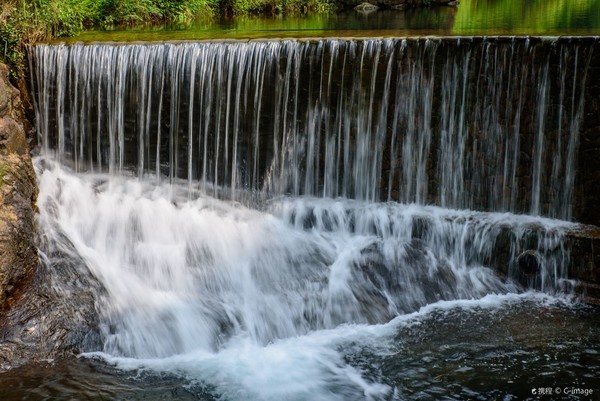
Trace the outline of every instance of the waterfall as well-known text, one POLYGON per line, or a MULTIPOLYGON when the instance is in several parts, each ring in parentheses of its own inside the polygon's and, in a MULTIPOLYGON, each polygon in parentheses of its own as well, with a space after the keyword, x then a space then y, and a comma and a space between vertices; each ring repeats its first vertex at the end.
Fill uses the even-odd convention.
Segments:
POLYGON ((567 273, 569 253, 563 238, 577 224, 535 215, 570 218, 579 130, 583 115, 585 78, 592 47, 583 43, 514 39, 457 38, 141 44, 39 45, 29 48, 40 154, 34 160, 40 187, 39 202, 40 250, 52 267, 77 254, 76 267, 98 282, 88 290, 95 300, 102 346, 85 353, 128 369, 147 369, 181 375, 217 400, 392 400, 396 391, 366 361, 383 360, 397 345, 398 328, 419 324, 420 317, 444 308, 495 308, 531 297, 531 289, 553 294, 571 286, 567 273))
POLYGON ((84 251, 92 271, 105 285, 111 300, 104 310, 110 323, 126 327, 109 330, 106 348, 111 352, 140 357, 163 357, 200 348, 214 350, 233 333, 243 328, 257 343, 266 344, 277 339, 306 334, 315 330, 331 329, 343 323, 385 323, 397 315, 414 311, 437 300, 484 296, 488 291, 505 292, 509 287, 482 265, 500 232, 502 216, 474 218, 441 210, 339 201, 333 203, 304 198, 273 202, 266 214, 201 197, 189 202, 184 195, 174 204, 168 201, 169 188, 125 180, 100 182, 74 177, 55 166, 41 173, 41 210, 55 210, 56 215, 41 214, 47 221, 59 220, 76 247, 84 251))
POLYGON ((45 152, 54 151, 59 159, 74 166, 75 170, 120 173, 128 171, 141 177, 152 176, 156 181, 182 179, 207 194, 251 203, 275 195, 345 197, 360 200, 398 200, 405 203, 434 204, 450 208, 517 212, 570 220, 580 122, 583 117, 586 73, 594 44, 554 40, 480 38, 432 39, 327 40, 311 41, 256 41, 223 43, 40 45, 30 48, 39 141, 45 152))
POLYGON ((385 355, 396 342, 393 335, 399 326, 454 302, 485 299, 482 305, 495 308, 516 301, 522 285, 550 292, 568 285, 565 269, 568 252, 562 239, 570 223, 504 213, 479 213, 413 205, 301 197, 272 199, 261 211, 194 192, 190 198, 186 183, 156 185, 155 181, 103 174, 77 174, 48 157, 35 159, 40 185, 40 230, 45 238, 41 250, 56 259, 55 264, 76 253, 78 268, 90 272, 100 285, 81 289, 95 295, 103 347, 86 350, 124 369, 141 368, 180 374, 209 387, 216 397, 234 400, 318 399, 323 400, 385 400, 391 389, 345 359, 347 355, 373 346, 385 355), (518 258, 522 253, 536 259, 537 271, 526 271, 522 278, 518 258), (495 264, 503 266, 509 281, 492 271, 495 264))

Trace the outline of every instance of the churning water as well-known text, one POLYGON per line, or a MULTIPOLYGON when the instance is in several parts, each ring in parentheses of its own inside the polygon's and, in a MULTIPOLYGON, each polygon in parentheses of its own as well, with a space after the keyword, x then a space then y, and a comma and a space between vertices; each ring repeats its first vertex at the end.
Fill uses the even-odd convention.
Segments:
MULTIPOLYGON (((564 255, 560 238, 568 223, 506 214, 486 214, 393 203, 371 203, 342 199, 274 198, 258 210, 196 193, 190 200, 187 185, 158 185, 132 177, 74 173, 49 158, 36 160, 40 183, 40 228, 49 247, 74 248, 104 289, 96 294, 104 347, 87 355, 98 356, 120 368, 175 374, 187 379, 177 386, 189 386, 190 393, 230 400, 320 400, 399 399, 415 390, 401 387, 402 369, 415 370, 414 385, 427 378, 414 359, 405 367, 401 356, 422 326, 440 342, 435 326, 441 324, 460 332, 463 320, 470 330, 483 330, 489 314, 503 321, 507 315, 530 309, 569 315, 562 302, 545 295, 521 292, 519 285, 502 279, 488 267, 498 237, 510 232, 506 252, 516 254, 535 225, 537 250, 544 258, 540 285, 548 291, 560 287, 564 255), (390 372, 383 362, 396 366, 390 372)), ((459 353, 449 357, 463 359, 465 372, 471 369, 466 356, 459 353)), ((527 324, 518 319, 517 327, 505 328, 515 334, 527 324)), ((433 355, 443 350, 440 345, 431 344, 433 355)), ((587 344, 580 352, 590 352, 587 344)))
POLYGON ((78 255, 81 272, 90 272, 99 285, 92 287, 103 346, 85 351, 79 364, 100 374, 96 390, 83 387, 85 371, 65 386, 40 385, 48 392, 127 399, 169 396, 211 400, 375 400, 492 398, 531 395, 531 389, 556 383, 561 386, 598 386, 598 315, 555 295, 571 287, 566 277, 568 254, 562 239, 574 223, 510 213, 520 211, 569 218, 573 172, 589 47, 549 42, 460 42, 453 53, 447 43, 430 39, 298 42, 202 43, 146 45, 37 46, 31 50, 41 155, 35 161, 39 181, 40 247, 46 255, 78 255), (517 257, 525 252, 536 256, 536 271, 519 272, 517 257))

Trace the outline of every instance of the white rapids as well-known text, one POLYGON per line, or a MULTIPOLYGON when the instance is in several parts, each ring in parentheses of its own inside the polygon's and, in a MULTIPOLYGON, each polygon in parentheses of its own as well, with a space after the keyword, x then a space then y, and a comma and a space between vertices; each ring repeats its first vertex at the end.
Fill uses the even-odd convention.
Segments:
POLYGON ((104 346, 85 355, 99 356, 123 369, 143 369, 180 374, 226 400, 325 400, 380 399, 392 397, 395 390, 345 357, 366 350, 383 356, 391 346, 395 329, 439 308, 470 307, 496 308, 526 297, 552 297, 522 292, 519 285, 497 276, 487 263, 492 259, 495 240, 507 230, 511 233, 509 250, 515 255, 533 225, 537 233, 538 253, 543 256, 543 285, 547 291, 560 284, 563 275, 561 237, 571 223, 502 213, 481 213, 395 203, 370 203, 345 199, 277 198, 256 209, 190 192, 186 185, 162 185, 132 177, 73 173, 50 158, 38 158, 40 225, 48 245, 75 249, 104 290, 96 294, 104 346))

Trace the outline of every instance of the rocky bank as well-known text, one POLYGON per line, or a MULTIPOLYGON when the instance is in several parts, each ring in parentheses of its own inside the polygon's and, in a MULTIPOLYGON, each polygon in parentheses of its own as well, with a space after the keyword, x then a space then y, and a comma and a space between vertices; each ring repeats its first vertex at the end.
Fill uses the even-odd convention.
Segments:
POLYGON ((34 242, 34 213, 37 190, 35 176, 25 132, 29 127, 24 115, 19 91, 11 85, 8 79, 8 68, 4 65, 0 65, 0 290, 0 310, 5 311, 17 300, 23 289, 32 278, 38 262, 37 249, 34 242))
POLYGON ((363 12, 375 11, 379 8, 386 9, 404 10, 405 9, 419 7, 448 6, 457 6, 460 1, 452 0, 337 0, 341 8, 346 9, 353 8, 358 11, 363 12))
MULTIPOLYGON (((39 256, 37 245, 44 243, 43 236, 38 238, 35 227, 35 218, 37 190, 36 179, 28 142, 33 133, 25 114, 20 92, 9 82, 7 66, 0 64, 0 371, 34 360, 50 359, 97 346, 99 340, 95 300, 89 290, 96 283, 89 277, 83 277, 77 273, 74 265, 79 260, 72 256, 64 259, 64 263, 49 263, 39 256), (60 280, 61 286, 57 286, 52 280, 60 280), (49 274, 48 269, 53 269, 54 274, 49 274)), ((64 254, 69 250, 45 249, 45 253, 64 254)))

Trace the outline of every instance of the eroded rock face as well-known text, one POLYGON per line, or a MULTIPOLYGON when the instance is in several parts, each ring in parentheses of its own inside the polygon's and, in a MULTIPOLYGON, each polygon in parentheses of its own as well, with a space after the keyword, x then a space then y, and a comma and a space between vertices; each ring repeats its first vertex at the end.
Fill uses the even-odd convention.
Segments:
POLYGON ((11 153, 7 155, 0 155, 0 286, 0 305, 5 309, 9 307, 11 300, 31 277, 38 262, 37 250, 34 241, 34 215, 32 205, 36 195, 35 176, 30 159, 26 156, 11 153))
POLYGON ((600 227, 596 226, 582 226, 579 229, 571 231, 567 237, 567 245, 571 251, 570 254, 569 277, 576 280, 575 287, 576 293, 581 296, 585 303, 600 305, 600 251, 600 227))
POLYGON ((78 265, 84 263, 73 249, 46 249, 47 257, 38 264, 29 283, 0 320, 0 372, 32 361, 53 360, 82 352, 101 349, 102 341, 99 328, 99 316, 96 310, 96 299, 94 294, 101 292, 96 279, 90 274, 83 274, 78 265))
POLYGON ((31 285, 39 262, 37 248, 35 244, 35 220, 34 211, 37 192, 36 180, 25 132, 26 122, 18 90, 11 85, 8 79, 8 68, 0 63, 0 368, 5 367, 7 361, 5 339, 12 337, 8 333, 12 328, 6 317, 22 300, 24 294, 31 285))
POLYGON ((8 73, 9 71, 7 65, 0 64, 0 118, 3 118, 12 114, 14 110, 18 107, 18 102, 19 94, 18 90, 11 85, 8 79, 8 73))
POLYGON ((24 117, 18 91, 8 81, 8 68, 0 64, 0 311, 8 309, 12 301, 31 278, 38 263, 37 249, 35 243, 34 210, 37 193, 36 181, 26 138, 24 117))
POLYGON ((99 285, 92 275, 79 268, 83 262, 72 249, 54 249, 44 242, 44 237, 36 233, 35 219, 37 191, 36 178, 27 138, 29 127, 21 100, 20 92, 12 86, 8 79, 8 68, 0 63, 0 372, 30 361, 52 359, 87 350, 97 350, 101 345, 95 295, 101 292, 99 285), (45 255, 38 252, 37 244, 44 248, 45 255))

